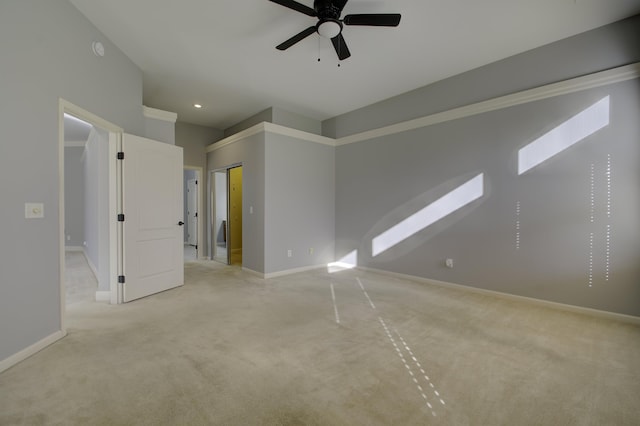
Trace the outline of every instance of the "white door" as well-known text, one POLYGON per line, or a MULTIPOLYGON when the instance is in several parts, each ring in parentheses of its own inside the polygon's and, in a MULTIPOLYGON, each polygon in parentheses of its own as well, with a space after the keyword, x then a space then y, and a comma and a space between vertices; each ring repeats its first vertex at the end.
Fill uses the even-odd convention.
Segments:
POLYGON ((198 244, 197 238, 198 234, 198 212, 197 208, 198 188, 198 181, 195 179, 191 179, 187 181, 187 212, 188 218, 187 222, 188 244, 195 246, 198 244))
POLYGON ((125 218, 123 225, 123 270, 124 274, 123 301, 127 302, 182 285, 184 281, 183 248, 183 148, 127 134, 123 134, 123 155, 122 168, 123 211, 125 218))

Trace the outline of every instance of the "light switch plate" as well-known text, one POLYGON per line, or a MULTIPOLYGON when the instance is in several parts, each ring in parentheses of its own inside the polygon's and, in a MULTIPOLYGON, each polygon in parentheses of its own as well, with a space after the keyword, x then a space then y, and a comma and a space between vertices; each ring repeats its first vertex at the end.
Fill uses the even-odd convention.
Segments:
POLYGON ((44 207, 43 203, 25 203, 25 218, 29 219, 40 218, 44 218, 44 207))

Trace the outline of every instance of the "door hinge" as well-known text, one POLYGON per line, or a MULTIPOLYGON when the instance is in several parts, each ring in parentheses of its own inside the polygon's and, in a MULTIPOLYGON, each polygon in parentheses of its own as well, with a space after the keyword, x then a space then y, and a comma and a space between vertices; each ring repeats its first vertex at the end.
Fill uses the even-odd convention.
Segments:
POLYGON ((119 277, 118 275, 118 283, 124 284, 125 282, 125 277, 124 275, 120 275, 119 277))
POLYGON ((117 221, 120 222, 124 222, 125 220, 125 215, 123 214, 118 214, 117 217, 117 221))
POLYGON ((196 211, 195 215, 196 219, 198 217, 198 213, 196 211))
POLYGON ((118 152, 117 155, 117 159, 119 160, 123 160, 124 158, 124 152, 118 152))
POLYGON ((195 185, 198 185, 198 180, 196 180, 195 183, 195 185))

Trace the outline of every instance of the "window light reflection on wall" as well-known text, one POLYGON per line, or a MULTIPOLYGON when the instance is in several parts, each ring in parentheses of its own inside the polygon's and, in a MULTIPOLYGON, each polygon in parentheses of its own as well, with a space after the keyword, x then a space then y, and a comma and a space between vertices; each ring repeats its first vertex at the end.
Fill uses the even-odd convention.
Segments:
POLYGON ((377 236, 372 241, 372 254, 374 257, 396 245, 468 204, 484 195, 484 173, 481 173, 417 212, 413 214, 377 236))
POLYGON ((610 97, 607 96, 594 104, 519 150, 518 155, 518 175, 522 174, 579 142, 597 131, 605 127, 609 124, 609 115, 610 97))

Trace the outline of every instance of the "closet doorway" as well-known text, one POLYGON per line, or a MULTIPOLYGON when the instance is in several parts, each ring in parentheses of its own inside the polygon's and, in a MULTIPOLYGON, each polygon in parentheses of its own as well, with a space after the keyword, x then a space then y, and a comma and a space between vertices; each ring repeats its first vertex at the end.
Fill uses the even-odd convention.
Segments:
POLYGON ((227 168, 211 172, 211 184, 212 214, 211 223, 212 227, 211 240, 212 258, 216 261, 230 265, 242 265, 242 214, 243 210, 242 195, 242 165, 235 165, 227 168))

